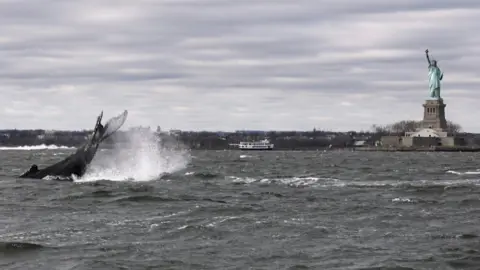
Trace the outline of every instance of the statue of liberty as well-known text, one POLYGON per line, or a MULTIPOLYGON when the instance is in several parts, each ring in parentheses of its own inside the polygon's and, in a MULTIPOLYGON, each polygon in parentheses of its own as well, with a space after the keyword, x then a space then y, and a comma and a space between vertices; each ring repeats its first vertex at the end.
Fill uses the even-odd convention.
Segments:
POLYGON ((427 60, 429 64, 429 73, 428 75, 429 81, 430 97, 434 99, 441 99, 440 93, 440 89, 441 87, 440 82, 443 78, 443 72, 439 69, 437 65, 437 61, 433 59, 431 61, 428 53, 429 53, 428 49, 425 51, 427 60))

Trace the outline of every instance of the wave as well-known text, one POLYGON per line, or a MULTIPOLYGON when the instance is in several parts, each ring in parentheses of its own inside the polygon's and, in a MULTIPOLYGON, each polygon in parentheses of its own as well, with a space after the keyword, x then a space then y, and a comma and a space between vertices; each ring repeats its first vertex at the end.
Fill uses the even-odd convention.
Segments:
POLYGON ((39 244, 24 242, 0 242, 0 251, 4 252, 9 251, 14 251, 31 250, 43 248, 45 247, 39 244))
POLYGON ((253 184, 274 185, 277 184, 300 188, 301 187, 317 187, 321 188, 336 187, 341 188, 345 187, 368 188, 396 188, 440 188, 443 190, 447 188, 461 188, 469 186, 480 186, 480 179, 469 179, 447 180, 424 180, 420 179, 416 180, 388 180, 366 181, 354 181, 342 180, 334 178, 324 177, 305 177, 301 176, 297 177, 273 178, 238 177, 234 176, 229 176, 225 178, 235 184, 240 184, 244 185, 253 184))
POLYGON ((446 172, 450 174, 461 175, 476 175, 480 174, 480 171, 479 170, 475 171, 468 171, 462 172, 451 170, 450 170, 446 172))
POLYGON ((156 203, 163 202, 167 202, 188 201, 200 201, 217 203, 226 204, 227 202, 223 200, 219 200, 210 198, 196 197, 183 196, 177 197, 165 197, 161 196, 144 194, 145 195, 134 195, 120 196, 113 199, 108 202, 126 202, 124 201, 130 202, 145 203, 152 202, 156 203))
POLYGON ((8 146, 10 147, 4 146, 2 146, 1 145, 0 150, 30 150, 28 151, 37 150, 48 150, 67 149, 77 149, 74 147, 62 146, 52 145, 48 145, 42 144, 40 145, 34 145, 14 146, 8 146))

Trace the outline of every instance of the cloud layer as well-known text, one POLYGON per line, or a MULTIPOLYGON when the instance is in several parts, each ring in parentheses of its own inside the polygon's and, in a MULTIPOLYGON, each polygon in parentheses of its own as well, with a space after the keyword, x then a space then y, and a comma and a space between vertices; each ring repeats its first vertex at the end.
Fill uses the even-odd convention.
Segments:
POLYGON ((480 132, 480 122, 473 117, 480 113, 480 69, 477 61, 480 56, 480 2, 475 0, 433 0, 395 2, 380 0, 283 0, 269 1, 247 0, 241 1, 219 0, 106 0, 102 1, 32 0, 0 1, 0 128, 80 129, 93 127, 96 115, 103 109, 107 118, 128 109, 130 113, 126 126, 138 125, 189 130, 234 130, 238 129, 293 130, 325 129, 332 130, 366 130, 373 124, 385 124, 404 119, 421 119, 423 113, 421 105, 428 95, 427 66, 424 51, 427 47, 444 72, 442 95, 447 105, 447 118, 461 124, 466 131, 480 132))

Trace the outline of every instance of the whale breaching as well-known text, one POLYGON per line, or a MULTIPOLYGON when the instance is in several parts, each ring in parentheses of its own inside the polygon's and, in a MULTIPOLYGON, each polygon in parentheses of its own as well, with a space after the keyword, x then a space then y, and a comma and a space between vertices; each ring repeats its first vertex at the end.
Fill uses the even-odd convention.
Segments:
POLYGON ((97 118, 97 121, 93 133, 85 144, 81 147, 77 149, 75 153, 69 156, 63 160, 57 163, 40 170, 36 164, 32 165, 30 169, 19 177, 22 178, 30 178, 41 179, 47 176, 60 177, 70 177, 73 175, 77 177, 83 176, 88 166, 93 159, 101 142, 102 142, 116 132, 124 123, 129 112, 126 110, 121 114, 112 118, 104 125, 100 124, 103 116, 103 110, 97 118))

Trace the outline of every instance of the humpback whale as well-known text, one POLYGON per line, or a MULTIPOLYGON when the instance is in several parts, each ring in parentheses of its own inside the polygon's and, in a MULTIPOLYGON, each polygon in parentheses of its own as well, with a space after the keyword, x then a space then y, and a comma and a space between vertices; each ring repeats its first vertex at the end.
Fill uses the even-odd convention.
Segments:
POLYGON ((98 117, 92 134, 89 139, 84 145, 77 149, 75 153, 69 156, 57 163, 40 170, 36 164, 32 165, 30 169, 19 177, 22 178, 30 178, 41 179, 46 176, 61 177, 70 177, 74 174, 77 178, 83 176, 88 166, 93 159, 101 142, 102 142, 116 132, 124 123, 129 112, 126 110, 121 114, 112 118, 104 125, 100 124, 103 116, 103 110, 98 117))

